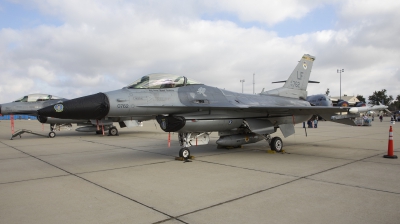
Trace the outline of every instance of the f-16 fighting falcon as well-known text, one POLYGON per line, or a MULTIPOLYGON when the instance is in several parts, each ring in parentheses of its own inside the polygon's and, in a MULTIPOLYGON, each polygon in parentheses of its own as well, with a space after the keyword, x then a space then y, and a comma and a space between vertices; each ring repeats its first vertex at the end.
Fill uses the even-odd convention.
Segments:
MULTIPOLYGON (((37 110, 41 109, 41 108, 50 106, 67 100, 67 99, 53 95, 37 93, 35 94, 30 94, 22 97, 14 101, 9 103, 5 103, 0 105, 0 114, 5 115, 28 115, 37 116, 37 110)), ((50 128, 49 137, 55 137, 55 133, 54 130, 59 129, 61 126, 68 125, 70 120, 64 120, 60 122, 61 119, 54 118, 52 123, 50 123, 50 128)), ((46 120, 39 121, 42 123, 48 123, 46 118, 46 120)))
MULTIPOLYGON (((367 113, 372 111, 374 112, 378 112, 385 111, 389 113, 391 113, 387 108, 389 107, 380 103, 379 104, 379 105, 368 105, 362 102, 360 102, 349 109, 350 113, 356 114, 357 113, 367 113)), ((311 104, 317 106, 333 106, 333 104, 329 97, 325 94, 318 94, 314 95, 308 96, 306 100, 311 104)), ((348 105, 349 103, 345 101, 341 101, 339 105, 348 105)))
MULTIPOLYGON (((0 114, 5 115, 28 115, 37 116, 37 111, 42 108, 55 105, 55 104, 62 103, 68 100, 64 98, 52 95, 46 94, 37 93, 35 94, 30 94, 22 97, 12 102, 3 104, 0 105, 0 114)), ((80 127, 75 130, 81 132, 95 132, 99 135, 102 130, 97 130, 97 120, 92 121, 88 119, 68 119, 70 118, 62 119, 42 116, 38 117, 39 122, 42 123, 50 124, 50 131, 48 135, 51 138, 55 137, 56 135, 54 131, 58 130, 59 131, 63 128, 67 128, 68 130, 72 127, 72 123, 77 123, 80 127)), ((107 123, 101 123, 104 127, 105 130, 109 130, 109 135, 117 135, 118 133, 117 129, 112 125, 114 124, 109 122, 107 123)), ((123 121, 122 125, 123 127, 140 126, 142 123, 135 121, 128 120, 130 121, 123 121)))
POLYGON ((30 94, 22 97, 12 102, 3 104, 0 105, 0 114, 4 115, 17 114, 31 115, 35 115, 37 114, 37 110, 42 108, 45 107, 56 104, 56 103, 65 101, 67 99, 47 94, 42 94, 38 93, 36 94, 30 94))
POLYGON ((154 74, 148 75, 121 89, 104 93, 99 93, 74 99, 42 109, 38 111, 39 116, 75 119, 96 119, 102 122, 117 121, 122 117, 132 117, 132 119, 145 118, 150 119, 155 116, 161 128, 166 132, 178 132, 179 141, 182 147, 178 154, 186 160, 190 155, 189 146, 208 144, 209 140, 209 134, 214 131, 218 131, 220 137, 216 143, 221 146, 237 146, 257 142, 261 140, 267 140, 272 150, 281 151, 284 143, 280 137, 270 137, 279 128, 285 138, 295 133, 294 124, 306 121, 313 115, 317 114, 329 120, 350 125, 356 125, 350 118, 354 118, 353 114, 336 115, 335 112, 348 112, 349 108, 317 106, 312 106, 306 101, 307 93, 306 89, 315 57, 305 54, 298 63, 283 87, 263 92, 257 95, 237 93, 206 85, 185 77, 167 74, 154 74))

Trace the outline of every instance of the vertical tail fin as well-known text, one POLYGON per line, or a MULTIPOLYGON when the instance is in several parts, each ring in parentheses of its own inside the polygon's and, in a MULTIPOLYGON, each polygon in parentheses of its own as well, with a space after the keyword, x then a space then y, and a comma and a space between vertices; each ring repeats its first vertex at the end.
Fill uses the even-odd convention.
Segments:
POLYGON ((311 72, 312 66, 315 59, 315 57, 305 54, 299 62, 294 70, 286 82, 283 87, 285 88, 302 90, 306 90, 311 72))
POLYGON ((285 83, 284 86, 279 88, 268 91, 263 92, 262 94, 271 95, 276 95, 294 98, 306 99, 307 95, 307 87, 309 80, 313 63, 315 59, 315 57, 305 53, 285 83))

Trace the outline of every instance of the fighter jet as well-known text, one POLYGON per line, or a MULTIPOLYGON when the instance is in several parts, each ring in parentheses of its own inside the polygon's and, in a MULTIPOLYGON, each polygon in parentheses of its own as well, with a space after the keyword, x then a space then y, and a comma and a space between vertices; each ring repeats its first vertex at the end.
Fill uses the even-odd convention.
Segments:
MULTIPOLYGON (((388 111, 388 106, 382 105, 380 102, 379 105, 373 105, 367 104, 363 102, 359 102, 349 109, 350 112, 354 114, 359 113, 377 112, 384 111, 388 111)), ((315 95, 307 96, 307 100, 311 105, 320 106, 333 106, 333 104, 330 98, 325 94, 317 94, 315 95)), ((343 100, 339 102, 337 106, 340 107, 349 107, 349 103, 343 100)))
POLYGON ((57 102, 61 102, 66 100, 67 99, 47 94, 42 94, 39 93, 35 94, 29 94, 9 103, 1 104, 0 107, 0 114, 4 115, 15 114, 34 115, 36 114, 38 109, 52 105, 56 104, 57 102))
POLYGON ((315 95, 307 96, 306 100, 312 105, 315 106, 333 106, 333 104, 330 98, 325 94, 317 94, 315 95))
POLYGON ((220 138, 216 141, 219 146, 235 146, 267 140, 272 150, 280 151, 284 148, 282 138, 270 136, 279 129, 285 138, 295 133, 294 125, 310 119, 312 115, 317 114, 326 117, 332 121, 352 125, 356 125, 350 120, 351 114, 336 116, 335 112, 348 112, 348 108, 336 107, 312 106, 306 101, 308 81, 315 57, 305 53, 283 86, 257 95, 238 93, 206 85, 186 77, 168 74, 155 74, 147 75, 127 86, 118 90, 81 97, 38 110, 39 116, 76 119, 96 119, 102 121, 114 121, 124 117, 139 117, 156 118, 162 130, 166 132, 178 132, 178 138, 182 147, 178 154, 185 159, 190 157, 189 146, 208 144, 210 132, 218 131, 220 138))
MULTIPOLYGON (((37 115, 37 111, 42 108, 55 105, 55 104, 62 103, 68 100, 64 98, 48 94, 37 93, 35 94, 30 94, 22 97, 12 102, 3 104, 0 105, 0 114, 5 115, 17 114, 37 116, 37 118, 40 123, 46 124, 50 124, 50 131, 48 135, 50 138, 54 138, 56 136, 55 131, 59 131, 63 128, 67 128, 69 130, 72 126, 73 123, 76 123, 79 127, 75 131, 82 132, 95 132, 98 134, 102 133, 103 130, 99 130, 97 127, 98 123, 96 120, 92 121, 88 119, 71 119, 67 118, 61 119, 52 117, 38 116, 37 115)), ((107 122, 105 123, 99 123, 104 129, 109 131, 109 135, 118 135, 118 130, 114 127, 112 122, 107 122)), ((142 126, 141 122, 131 120, 127 121, 123 121, 121 126, 125 127, 142 126)))

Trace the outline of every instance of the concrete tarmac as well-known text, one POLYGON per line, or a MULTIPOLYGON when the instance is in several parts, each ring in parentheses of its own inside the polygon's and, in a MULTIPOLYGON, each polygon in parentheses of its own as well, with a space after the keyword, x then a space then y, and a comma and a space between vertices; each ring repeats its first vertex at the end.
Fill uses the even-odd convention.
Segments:
MULTIPOLYGON (((26 134, 11 140, 10 121, 0 120, 0 223, 203 223, 400 223, 400 159, 385 159, 388 147, 389 126, 393 125, 395 154, 400 156, 400 124, 391 124, 387 117, 382 123, 377 119, 369 126, 355 127, 320 121, 317 129, 307 129, 307 138, 301 124, 295 126, 296 134, 284 139, 279 130, 274 136, 282 137, 286 153, 267 154, 267 143, 263 141, 234 149, 217 149, 215 142, 218 138, 217 133, 212 133, 210 145, 190 147, 195 158, 192 163, 174 160, 180 148, 176 134, 171 134, 171 148, 167 145, 168 133, 164 133, 154 121, 145 122, 144 127, 119 129, 120 135, 115 137, 76 132, 72 130, 57 132, 57 136, 52 139, 26 134)), ((45 125, 42 132, 42 125, 36 121, 15 120, 15 129, 27 129, 44 134, 48 133, 49 125, 45 125)))

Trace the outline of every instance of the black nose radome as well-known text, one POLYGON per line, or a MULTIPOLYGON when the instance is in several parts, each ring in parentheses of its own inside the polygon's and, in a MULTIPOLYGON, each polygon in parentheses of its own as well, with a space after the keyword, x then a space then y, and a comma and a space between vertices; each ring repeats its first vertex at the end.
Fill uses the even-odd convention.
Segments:
POLYGON ((82 97, 66 101, 50 106, 38 110, 38 115, 42 117, 50 117, 68 119, 102 119, 108 114, 110 107, 109 101, 107 97, 104 93, 98 93, 96 94, 82 97))

